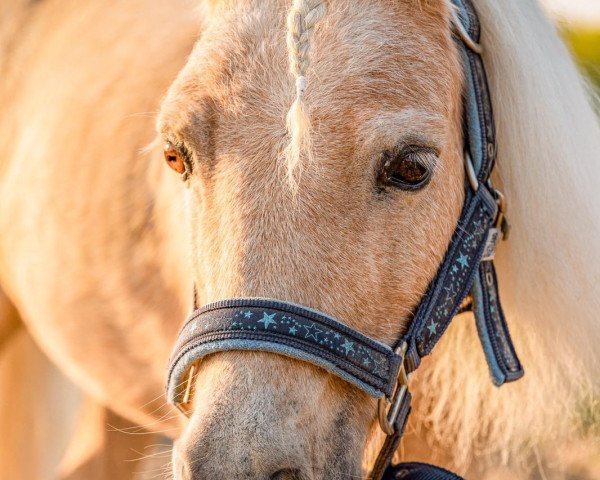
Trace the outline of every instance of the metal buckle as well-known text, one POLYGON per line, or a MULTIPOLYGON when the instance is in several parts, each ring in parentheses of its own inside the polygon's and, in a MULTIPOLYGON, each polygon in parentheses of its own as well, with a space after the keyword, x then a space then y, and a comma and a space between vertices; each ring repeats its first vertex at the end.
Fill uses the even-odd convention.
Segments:
POLYGON ((494 259, 498 242, 501 240, 507 240, 510 232, 510 225, 507 220, 506 216, 507 204, 505 197, 500 191, 492 187, 498 207, 498 212, 494 222, 494 226, 489 229, 482 257, 482 261, 490 261, 494 259))
POLYGON ((474 52, 480 55, 483 53, 483 48, 480 44, 476 42, 470 37, 458 15, 457 9, 455 7, 451 7, 452 24, 454 28, 455 33, 459 36, 466 46, 474 52))
POLYGON ((187 379, 185 383, 185 389, 182 400, 175 403, 175 405, 181 413, 183 413, 186 417, 190 417, 191 413, 190 403, 192 399, 193 381, 195 377, 196 371, 196 366, 194 363, 190 368, 189 373, 187 379))
POLYGON ((408 390, 408 375, 406 371, 404 360, 409 345, 404 340, 401 345, 396 349, 395 353, 401 356, 400 370, 398 376, 394 393, 392 398, 392 402, 388 402, 385 396, 379 399, 378 404, 378 416, 381 429, 388 435, 392 435, 396 432, 394 425, 397 419, 404 398, 408 390))
POLYGON ((506 199, 503 193, 499 190, 494 188, 494 192, 496 196, 496 200, 498 205, 498 214, 495 223, 495 227, 501 232, 503 240, 507 240, 509 237, 511 227, 507 219, 506 213, 508 208, 506 199))

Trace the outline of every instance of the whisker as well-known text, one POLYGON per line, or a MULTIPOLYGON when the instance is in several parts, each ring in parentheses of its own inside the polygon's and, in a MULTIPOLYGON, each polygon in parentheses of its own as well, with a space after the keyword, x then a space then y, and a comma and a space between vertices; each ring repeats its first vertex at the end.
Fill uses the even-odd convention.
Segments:
POLYGON ((109 431, 117 431, 123 433, 131 433, 140 432, 143 430, 148 430, 148 433, 157 433, 153 430, 148 429, 148 427, 159 424, 178 417, 180 414, 176 413, 169 416, 164 416, 158 419, 157 421, 148 423, 141 425, 134 425, 136 426, 118 428, 108 424, 106 425, 109 427, 109 431))
POLYGON ((124 462, 130 463, 139 461, 144 460, 158 458, 157 459, 170 457, 173 451, 170 449, 167 451, 157 452, 149 454, 144 454, 136 450, 132 449, 132 451, 141 456, 138 457, 124 460, 124 462))
POLYGON ((156 431, 138 432, 130 432, 110 424, 107 424, 107 427, 109 427, 109 431, 123 433, 123 434, 132 435, 151 435, 153 434, 169 432, 178 430, 178 427, 175 427, 156 431))
MULTIPOLYGON (((161 394, 142 405, 138 408, 142 409, 164 397, 166 397, 166 392, 163 391, 161 394)), ((184 385, 187 381, 187 379, 184 379, 177 385, 177 389, 178 388, 184 385)), ((158 140, 156 139, 151 142, 150 141, 149 147, 153 147, 158 140)), ((168 405, 166 401, 165 402, 161 404, 159 408, 163 406, 168 405)))
POLYGON ((140 474, 139 480, 152 480, 161 477, 166 479, 168 478, 172 478, 172 462, 167 462, 166 464, 158 468, 137 471, 133 473, 134 477, 138 477, 140 474), (149 477, 148 474, 154 474, 149 477), (157 471, 159 473, 153 473, 157 471))

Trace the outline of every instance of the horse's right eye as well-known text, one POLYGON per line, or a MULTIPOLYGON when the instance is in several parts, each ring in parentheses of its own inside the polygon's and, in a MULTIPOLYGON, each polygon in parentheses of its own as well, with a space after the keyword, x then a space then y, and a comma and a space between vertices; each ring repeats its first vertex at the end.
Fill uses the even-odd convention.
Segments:
POLYGON ((186 166, 183 154, 177 149, 169 142, 167 142, 164 147, 164 155, 167 165, 175 171, 180 174, 184 174, 186 171, 186 166))

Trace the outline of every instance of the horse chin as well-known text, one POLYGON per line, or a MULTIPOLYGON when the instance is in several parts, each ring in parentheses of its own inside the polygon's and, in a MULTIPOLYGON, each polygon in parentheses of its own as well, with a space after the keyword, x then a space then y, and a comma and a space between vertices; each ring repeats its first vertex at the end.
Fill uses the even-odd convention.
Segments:
POLYGON ((207 480, 228 478, 293 480, 306 480, 362 478, 362 455, 375 409, 370 398, 316 367, 273 354, 250 352, 225 352, 205 358, 194 386, 195 396, 193 412, 173 451, 173 475, 175 480, 207 480))

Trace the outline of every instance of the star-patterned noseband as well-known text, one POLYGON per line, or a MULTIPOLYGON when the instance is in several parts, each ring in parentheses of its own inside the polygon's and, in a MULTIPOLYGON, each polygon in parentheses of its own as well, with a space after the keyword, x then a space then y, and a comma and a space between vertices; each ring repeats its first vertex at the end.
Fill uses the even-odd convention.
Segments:
MULTIPOLYGON (((193 379, 200 360, 210 353, 237 350, 272 352, 315 364, 334 374, 379 400, 379 423, 388 436, 369 479, 394 478, 400 470, 387 469, 399 443, 410 409, 411 396, 408 390, 408 375, 418 367, 422 357, 429 354, 460 309, 472 309, 493 382, 498 385, 521 378, 523 370, 512 343, 499 298, 493 259, 497 241, 508 236, 504 196, 491 185, 490 176, 496 157, 496 137, 490 96, 481 54, 479 20, 470 0, 453 0, 453 26, 464 67, 464 95, 466 192, 462 213, 443 262, 413 316, 408 332, 392 347, 372 339, 321 312, 283 301, 267 299, 230 299, 211 304, 194 311, 180 333, 171 358, 167 389, 167 399, 186 413, 191 402, 193 379)), ((456 478, 432 470, 424 473, 429 478, 456 478)))

